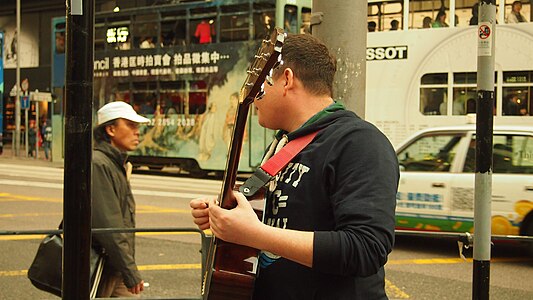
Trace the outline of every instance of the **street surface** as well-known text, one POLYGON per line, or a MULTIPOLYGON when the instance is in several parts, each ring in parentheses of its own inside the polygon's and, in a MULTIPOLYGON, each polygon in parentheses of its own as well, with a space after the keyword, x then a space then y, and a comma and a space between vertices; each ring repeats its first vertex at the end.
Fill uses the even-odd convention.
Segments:
MULTIPOLYGON (((396 246, 386 266, 387 278, 387 293, 391 299, 471 299, 472 289, 472 254, 471 249, 465 251, 466 261, 460 259, 456 242, 426 238, 398 237, 396 246)), ((0 158, 0 231, 34 230, 55 229, 62 218, 62 196, 63 169, 50 163, 0 158)), ((143 294, 143 298, 199 298, 201 282, 201 238, 197 232, 172 232, 168 233, 137 233, 137 261, 144 279, 150 285, 143 294)), ((180 228, 193 228, 188 203, 193 198, 217 194, 220 188, 220 181, 134 174, 131 181, 132 187, 137 203, 137 228, 167 227, 180 228)), ((14 236, 0 236, 0 299, 58 299, 34 288, 26 277, 26 272, 34 256, 42 235, 18 235, 14 236)), ((522 248, 510 245, 496 245, 492 253, 490 299, 533 299, 533 260, 526 256, 522 248)))

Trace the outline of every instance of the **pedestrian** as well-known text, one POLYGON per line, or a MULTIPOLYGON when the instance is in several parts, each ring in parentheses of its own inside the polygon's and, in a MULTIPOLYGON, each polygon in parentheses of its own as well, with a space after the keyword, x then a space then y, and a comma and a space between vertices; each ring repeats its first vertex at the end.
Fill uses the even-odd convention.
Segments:
POLYGON ((28 156, 31 157, 36 157, 36 152, 37 134, 35 128, 35 122, 34 120, 30 120, 29 124, 28 133, 28 156))
POLYGON ((272 86, 264 83, 265 95, 255 102, 259 124, 266 128, 279 130, 265 157, 277 152, 288 141, 318 131, 316 137, 280 172, 266 184, 266 206, 262 223, 257 217, 250 204, 240 192, 234 192, 238 205, 232 210, 221 209, 214 197, 194 199, 190 203, 194 222, 202 230, 210 228, 216 237, 227 242, 248 246, 261 250, 253 299, 387 299, 384 287, 384 267, 394 242, 396 192, 399 178, 399 170, 396 155, 389 141, 376 127, 360 118, 332 98, 333 81, 336 70, 336 61, 322 42, 310 35, 288 35, 282 48, 283 66, 273 71, 272 86))
POLYGON ((42 130, 42 134, 41 132, 43 142, 42 144, 45 156, 45 159, 48 160, 50 159, 50 152, 52 140, 52 128, 49 123, 46 119, 43 123, 42 130))
MULTIPOLYGON (((124 102, 119 101, 106 104, 97 111, 98 124, 94 131, 95 142, 93 151, 92 220, 92 228, 135 228, 135 203, 128 180, 131 169, 131 163, 127 163, 127 152, 135 149, 139 143, 139 124, 149 122, 149 120, 137 114, 130 105, 124 102)), ((108 257, 104 269, 104 273, 98 293, 98 297, 106 298, 111 297, 136 297, 144 288, 144 282, 141 277, 135 261, 135 233, 113 233, 111 234, 93 234, 93 246, 97 249, 103 248, 108 257)))

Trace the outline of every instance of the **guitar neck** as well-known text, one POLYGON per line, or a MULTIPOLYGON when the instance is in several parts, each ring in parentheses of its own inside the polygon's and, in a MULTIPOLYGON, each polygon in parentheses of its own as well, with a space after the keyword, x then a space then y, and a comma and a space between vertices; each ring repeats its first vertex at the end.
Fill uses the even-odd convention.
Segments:
POLYGON ((220 206, 226 209, 234 208, 236 204, 232 195, 236 180, 240 158, 244 137, 249 108, 249 104, 243 103, 238 104, 235 123, 235 125, 230 145, 230 147, 227 162, 226 170, 223 181, 222 190, 220 194, 220 206))

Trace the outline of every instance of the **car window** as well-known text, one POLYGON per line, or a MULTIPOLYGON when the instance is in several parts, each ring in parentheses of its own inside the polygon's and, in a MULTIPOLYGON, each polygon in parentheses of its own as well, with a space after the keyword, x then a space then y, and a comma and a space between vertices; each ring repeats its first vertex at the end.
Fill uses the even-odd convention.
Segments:
POLYGON ((457 150, 457 146, 462 136, 461 134, 433 134, 420 137, 398 153, 398 160, 403 171, 422 171, 445 172, 449 171, 457 150))
MULTIPOLYGON (((493 173, 526 174, 533 174, 533 137, 520 135, 494 135, 493 140, 493 173)), ((463 170, 463 172, 475 172, 475 135, 471 141, 467 154, 463 170)))

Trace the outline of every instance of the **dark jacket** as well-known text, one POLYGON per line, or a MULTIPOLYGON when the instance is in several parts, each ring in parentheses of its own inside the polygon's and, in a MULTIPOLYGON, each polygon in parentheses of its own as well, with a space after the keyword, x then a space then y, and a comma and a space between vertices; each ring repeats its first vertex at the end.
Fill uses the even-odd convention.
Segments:
MULTIPOLYGON (((93 153, 92 216, 92 228, 135 228, 135 204, 129 183, 127 180, 125 167, 126 155, 107 142, 96 142, 93 153)), ((105 268, 107 268, 106 272, 110 271, 121 272, 125 284, 129 289, 142 281, 135 262, 135 244, 134 233, 113 233, 111 234, 93 234, 93 243, 95 247, 103 247, 108 256, 105 268)))
POLYGON ((264 221, 269 225, 282 228, 314 232, 313 268, 308 267, 268 253, 262 253, 260 260, 260 270, 253 299, 362 299, 366 300, 387 299, 384 288, 384 266, 394 243, 395 209, 399 172, 397 159, 393 148, 388 140, 377 128, 361 119, 352 112, 340 109, 288 135, 289 141, 295 138, 320 129, 314 140, 296 156, 286 168, 277 175, 275 187, 270 187, 267 199, 264 221))

